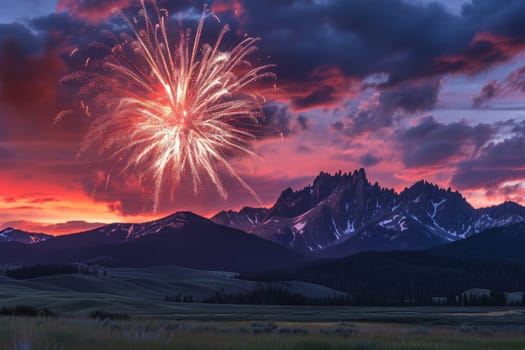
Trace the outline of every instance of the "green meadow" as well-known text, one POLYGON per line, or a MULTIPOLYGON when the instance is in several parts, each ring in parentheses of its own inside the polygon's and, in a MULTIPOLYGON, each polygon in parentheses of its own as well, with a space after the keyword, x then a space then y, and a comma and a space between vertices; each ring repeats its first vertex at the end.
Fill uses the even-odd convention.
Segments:
MULTIPOLYGON (((241 280, 231 273, 202 271, 170 266, 146 268, 99 268, 98 275, 59 275, 17 280, 0 275, 0 308, 13 308, 19 305, 49 310, 54 316, 45 318, 40 317, 0 316, 0 350, 115 349, 284 349, 415 349, 478 349, 525 349, 525 309, 510 307, 461 308, 435 307, 403 307, 281 306, 255 305, 227 305, 172 301, 173 295, 190 296, 195 301, 202 300, 219 292, 236 294, 254 288, 255 282, 241 280)), ((277 286, 314 297, 331 297, 336 291, 316 285, 293 282, 278 282, 277 286)))

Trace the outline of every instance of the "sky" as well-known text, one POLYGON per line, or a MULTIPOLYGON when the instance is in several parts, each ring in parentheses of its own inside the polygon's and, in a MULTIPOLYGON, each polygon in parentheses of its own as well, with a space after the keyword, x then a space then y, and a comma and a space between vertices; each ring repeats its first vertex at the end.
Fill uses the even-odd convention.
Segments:
MULTIPOLYGON (((221 22, 207 18, 206 41, 215 39, 222 24, 229 24, 232 30, 224 39, 225 50, 232 47, 247 34, 261 39, 253 62, 275 63, 275 88, 267 90, 264 129, 252 148, 261 157, 232 157, 231 163, 242 178, 252 187, 261 199, 260 203, 234 179, 222 173, 229 196, 224 200, 208 180, 195 195, 190 180, 181 181, 174 194, 166 193, 155 213, 149 189, 140 184, 133 171, 111 175, 111 161, 98 151, 77 156, 90 121, 81 105, 78 95, 60 79, 83 68, 87 52, 99 54, 93 42, 107 42, 107 31, 117 34, 127 29, 112 9, 122 9, 131 19, 138 12, 137 0, 24 0, 4 4, 0 16, 0 228, 11 226, 28 230, 59 234, 88 229, 109 222, 139 222, 186 209, 208 217, 223 209, 238 209, 244 206, 270 206, 287 187, 299 189, 307 185, 321 172, 350 172, 363 166, 370 181, 400 191, 421 179, 461 192, 474 207, 484 207, 510 200, 525 205, 525 25, 525 2, 518 0, 265 0, 218 0, 205 2, 221 22), (63 110, 74 111, 55 124, 55 117, 63 110)), ((175 18, 184 18, 184 26, 193 27, 205 4, 202 0, 158 1, 175 18)))

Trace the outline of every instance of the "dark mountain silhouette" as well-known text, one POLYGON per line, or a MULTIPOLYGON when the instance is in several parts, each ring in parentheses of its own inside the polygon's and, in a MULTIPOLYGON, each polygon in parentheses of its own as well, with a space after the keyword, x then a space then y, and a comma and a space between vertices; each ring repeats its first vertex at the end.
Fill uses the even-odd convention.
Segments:
POLYGON ((519 263, 525 266, 525 223, 520 223, 502 227, 498 227, 489 229, 471 237, 445 245, 434 248, 430 252, 439 255, 453 257, 461 257, 471 259, 484 260, 507 261, 519 263))
POLYGON ((525 207, 509 202, 489 208, 475 209, 465 200, 459 192, 441 188, 425 181, 420 181, 398 193, 391 189, 382 188, 378 183, 372 184, 368 181, 363 168, 348 174, 337 173, 333 175, 322 173, 314 180, 313 184, 298 191, 287 188, 270 209, 245 208, 238 213, 230 211, 219 213, 211 219, 220 224, 238 228, 302 252, 311 252, 317 255, 327 257, 342 257, 356 252, 372 250, 423 249, 466 238, 486 229, 525 221, 525 207))
POLYGON ((216 224, 209 220, 188 212, 181 212, 162 219, 143 224, 111 224, 92 231, 58 237, 35 245, 24 245, 12 243, 0 244, 0 264, 13 265, 22 265, 79 262, 98 263, 111 266, 143 266, 173 264, 188 267, 211 270, 223 270, 243 272, 252 271, 263 271, 280 267, 297 265, 306 262, 309 258, 276 244, 238 230, 216 224))

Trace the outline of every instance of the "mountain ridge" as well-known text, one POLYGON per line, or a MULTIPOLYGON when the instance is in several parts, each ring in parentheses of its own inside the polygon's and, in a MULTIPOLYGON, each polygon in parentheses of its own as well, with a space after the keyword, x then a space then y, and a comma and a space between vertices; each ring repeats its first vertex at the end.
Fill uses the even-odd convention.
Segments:
POLYGON ((222 211, 209 220, 191 212, 177 212, 159 219, 142 223, 113 223, 90 230, 56 237, 50 240, 52 236, 27 233, 12 229, 0 231, 0 242, 11 242, 28 243, 64 249, 68 247, 81 247, 85 248, 125 244, 167 230, 184 230, 186 223, 199 224, 211 231, 222 231, 215 224, 243 231, 293 250, 301 255, 311 255, 322 258, 334 258, 347 256, 361 251, 382 250, 411 250, 426 249, 464 239, 485 230, 525 221, 525 207, 513 202, 505 202, 499 205, 476 209, 457 191, 442 188, 423 179, 399 192, 380 186, 378 182, 372 184, 367 178, 363 168, 349 173, 338 172, 332 175, 322 172, 313 180, 312 184, 296 191, 290 188, 283 191, 273 206, 269 208, 255 208, 245 207, 238 211, 222 211), (17 240, 12 237, 15 231, 23 233, 17 240), (8 232, 12 238, 6 239, 8 232))
POLYGON ((368 181, 364 168, 362 168, 350 173, 337 172, 333 175, 322 172, 314 180, 312 184, 296 191, 289 188, 283 191, 273 206, 265 211, 265 208, 249 208, 250 212, 259 212, 259 221, 247 225, 246 208, 239 212, 220 212, 211 218, 214 222, 244 230, 302 252, 310 252, 325 257, 339 257, 365 250, 422 249, 462 239, 490 228, 525 221, 525 208, 514 202, 506 202, 496 206, 476 209, 457 191, 442 188, 423 179, 397 193, 392 189, 381 187, 377 182, 373 184, 368 181))
POLYGON ((0 242, 15 242, 27 244, 34 244, 38 243, 54 238, 54 236, 48 234, 40 233, 29 232, 17 229, 10 227, 0 230, 0 242))
POLYGON ((207 270, 221 270, 241 272, 252 271, 260 271, 307 262, 310 258, 292 250, 243 231, 216 224, 210 220, 189 212, 179 212, 160 219, 141 224, 111 224, 89 231, 61 236, 35 244, 29 245, 16 242, 0 243, 0 265, 16 266, 23 265, 72 263, 77 262, 115 266, 137 267, 159 265, 174 265, 207 270))

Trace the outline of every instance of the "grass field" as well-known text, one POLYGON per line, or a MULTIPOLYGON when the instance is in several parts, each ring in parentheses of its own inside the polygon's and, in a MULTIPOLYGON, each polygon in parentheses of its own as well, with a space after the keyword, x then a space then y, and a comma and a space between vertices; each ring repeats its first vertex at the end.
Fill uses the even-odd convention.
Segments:
MULTIPOLYGON (((434 307, 373 307, 226 305, 170 302, 164 297, 175 294, 190 295, 197 299, 210 296, 217 292, 235 293, 252 289, 256 283, 237 279, 231 273, 202 271, 170 266, 139 269, 107 269, 108 276, 65 275, 42 277, 20 281, 0 276, 0 308, 21 305, 50 309, 58 318, 23 318, 7 316, 0 317, 0 350, 117 349, 229 349, 294 349, 298 350, 349 349, 431 349, 435 350, 448 349, 525 349, 525 309, 512 307, 462 308, 434 307), (93 320, 88 315, 96 310, 129 315, 130 320, 93 320)), ((280 286, 314 297, 331 296, 338 291, 299 282, 280 282, 280 286)))
POLYGON ((434 326, 397 323, 295 322, 241 321, 167 321, 146 319, 126 321, 99 321, 80 319, 25 319, 0 317, 0 348, 8 350, 53 349, 189 349, 195 350, 280 349, 308 350, 343 349, 441 350, 484 349, 525 349, 525 330, 518 327, 466 326, 434 326))

